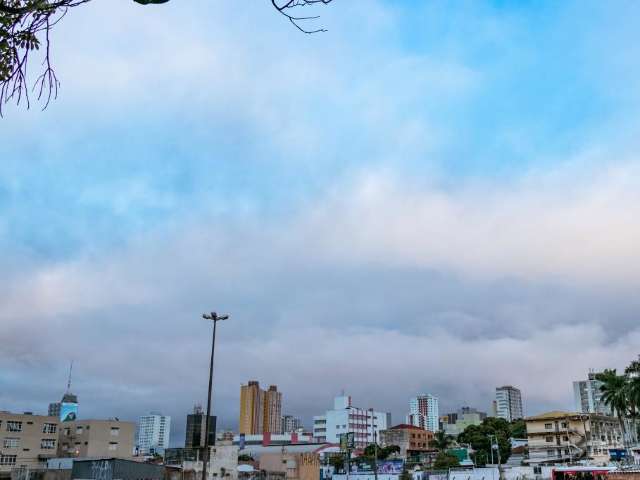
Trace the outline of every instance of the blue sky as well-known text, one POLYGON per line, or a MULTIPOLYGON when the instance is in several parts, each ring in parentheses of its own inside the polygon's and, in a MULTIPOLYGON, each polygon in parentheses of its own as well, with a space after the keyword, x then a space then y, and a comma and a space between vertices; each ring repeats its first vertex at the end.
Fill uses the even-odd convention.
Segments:
POLYGON ((0 319, 4 323, 0 404, 14 410, 42 410, 62 393, 68 360, 77 361, 77 392, 86 415, 132 417, 159 409, 177 418, 173 443, 179 443, 183 417, 194 402, 202 400, 207 347, 199 314, 214 307, 234 314, 222 337, 217 405, 224 425, 235 428, 239 384, 253 378, 282 387, 287 411, 309 417, 330 405, 331 396, 344 388, 360 400, 391 411, 401 421, 409 396, 423 390, 440 396, 444 410, 468 403, 487 410, 494 386, 507 382, 522 386, 529 414, 548 408, 571 408, 570 382, 593 368, 620 367, 637 355, 638 219, 640 164, 637 157, 639 50, 635 37, 639 8, 636 2, 407 2, 338 0, 320 11, 327 33, 310 36, 299 33, 262 2, 240 9, 229 2, 176 1, 146 9, 122 0, 76 8, 56 29, 54 57, 62 84, 59 98, 44 112, 8 106, 0 125, 0 280, 0 319), (408 365, 418 365, 416 371, 398 379, 394 392, 379 387, 408 365))

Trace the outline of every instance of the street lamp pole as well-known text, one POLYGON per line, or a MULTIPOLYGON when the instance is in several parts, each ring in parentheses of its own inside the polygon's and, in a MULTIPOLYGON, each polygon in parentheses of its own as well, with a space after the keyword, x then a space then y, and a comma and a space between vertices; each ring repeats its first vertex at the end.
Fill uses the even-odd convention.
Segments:
POLYGON ((215 312, 211 312, 210 314, 203 314, 202 319, 213 321, 213 327, 212 342, 209 373, 208 384, 208 391, 207 406, 205 424, 205 429, 204 452, 203 459, 202 480, 207 480, 207 465, 209 461, 210 454, 209 447, 211 404, 214 359, 216 332, 217 322, 223 320, 227 320, 230 315, 219 315, 215 312))

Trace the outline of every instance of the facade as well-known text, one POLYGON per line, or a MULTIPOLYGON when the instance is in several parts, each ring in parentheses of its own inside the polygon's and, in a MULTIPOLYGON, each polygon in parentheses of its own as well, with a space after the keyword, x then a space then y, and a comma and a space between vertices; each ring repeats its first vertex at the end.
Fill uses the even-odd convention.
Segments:
MULTIPOLYGON (((238 447, 230 444, 223 444, 210 447, 209 460, 207 467, 207 478, 212 480, 215 479, 225 479, 234 480, 238 478, 238 447)), ((185 460, 180 463, 182 467, 183 471, 192 471, 196 473, 196 478, 200 478, 203 466, 203 462, 200 458, 199 460, 185 460)))
POLYGON ((421 394, 409 400, 409 414, 407 417, 407 424, 415 426, 434 432, 439 429, 439 417, 438 398, 430 394, 421 394))
POLYGON ((148 455, 156 453, 163 454, 165 449, 169 447, 169 442, 171 423, 171 417, 162 415, 157 413, 152 413, 139 418, 136 440, 136 447, 138 455, 148 455))
POLYGON ((600 387, 603 383, 596 379, 597 372, 589 372, 587 380, 575 381, 573 383, 575 406, 577 412, 586 413, 595 413, 605 415, 612 415, 611 409, 602 402, 601 397, 600 387))
POLYGON ((457 412, 446 415, 447 422, 443 424, 441 429, 447 434, 455 437, 464 431, 468 426, 475 425, 480 425, 487 416, 487 414, 470 407, 463 407, 457 412))
POLYGON ((5 412, 0 412, 0 476, 8 476, 13 469, 21 467, 37 468, 46 465, 47 459, 55 457, 57 448, 59 423, 58 417, 34 415, 30 413, 16 414, 5 412))
POLYGON ((73 462, 71 477, 74 480, 118 479, 119 480, 165 480, 165 468, 161 465, 139 462, 128 460, 112 458, 77 460, 73 462))
POLYGON ((112 420, 89 420, 64 422, 60 424, 58 455, 62 457, 92 457, 121 458, 127 459, 133 457, 135 426, 134 422, 125 422, 114 419, 112 420))
POLYGON ((430 444, 434 437, 434 433, 419 427, 408 424, 401 424, 390 428, 381 432, 381 443, 383 446, 396 445, 400 447, 400 455, 405 458, 418 455, 431 450, 430 444))
POLYGON ((258 381, 249 381, 247 385, 242 385, 240 395, 240 407, 239 430, 240 434, 253 435, 269 432, 277 434, 281 433, 282 423, 281 417, 282 393, 277 391, 277 386, 271 385, 266 391, 261 389, 258 381))
POLYGON ((355 444, 358 448, 363 447, 378 440, 380 432, 387 429, 391 422, 391 414, 386 412, 378 412, 353 406, 351 397, 345 395, 334 398, 334 409, 327 411, 324 415, 314 417, 313 437, 317 443, 339 443, 340 435, 347 433, 354 433, 355 444))
POLYGON ((495 417, 502 418, 510 422, 524 417, 523 412, 522 398, 520 390, 512 386, 504 386, 496 388, 495 413, 495 417))
POLYGON ((608 464, 610 456, 610 450, 618 450, 623 448, 622 433, 617 418, 596 414, 553 411, 543 414, 526 418, 529 455, 529 463, 543 463, 574 462, 580 460, 590 460, 597 464, 608 464))
POLYGON ((260 470, 266 472, 268 478, 275 473, 281 473, 282 480, 320 480, 320 470, 321 464, 319 455, 314 453, 299 453, 280 452, 276 453, 266 453, 260 457, 259 466, 260 470))
MULTIPOLYGON (((205 444, 205 437, 206 427, 205 420, 206 414, 202 411, 202 407, 196 404, 192 414, 187 415, 185 435, 185 448, 203 448, 205 444)), ((215 416, 209 416, 209 445, 215 445, 216 431, 216 426, 217 420, 215 416)))
POLYGON ((48 416, 60 417, 60 414, 61 402, 54 402, 49 404, 48 409, 48 416))
POLYGON ((296 432, 303 429, 303 425, 301 419, 297 417, 289 415, 283 415, 281 422, 281 433, 289 433, 296 432))

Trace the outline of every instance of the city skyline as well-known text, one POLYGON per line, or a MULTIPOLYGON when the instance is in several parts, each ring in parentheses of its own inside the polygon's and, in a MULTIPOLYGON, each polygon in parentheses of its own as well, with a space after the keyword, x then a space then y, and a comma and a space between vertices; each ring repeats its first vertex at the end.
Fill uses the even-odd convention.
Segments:
POLYGON ((614 7, 597 1, 537 2, 477 1, 458 9, 436 2, 373 0, 335 2, 321 14, 326 33, 305 36, 282 19, 267 1, 239 11, 229 2, 173 2, 144 8, 134 2, 92 2, 75 9, 55 28, 55 66, 62 82, 58 98, 45 110, 7 105, 0 123, 0 360, 0 406, 10 411, 41 411, 61 398, 71 358, 81 418, 136 418, 147 411, 160 411, 173 418, 172 440, 184 436, 184 417, 195 402, 205 404, 211 329, 202 312, 221 311, 232 316, 217 329, 212 411, 223 427, 237 424, 239 384, 249 378, 265 379, 285 393, 286 411, 303 417, 307 426, 345 388, 362 406, 388 409, 396 420, 405 417, 408 397, 432 391, 446 412, 467 404, 488 412, 497 386, 513 384, 521 388, 527 413, 574 408, 572 382, 584 378, 588 369, 622 368, 639 353, 640 171, 637 114, 640 97, 636 33, 640 4, 624 1, 614 7))

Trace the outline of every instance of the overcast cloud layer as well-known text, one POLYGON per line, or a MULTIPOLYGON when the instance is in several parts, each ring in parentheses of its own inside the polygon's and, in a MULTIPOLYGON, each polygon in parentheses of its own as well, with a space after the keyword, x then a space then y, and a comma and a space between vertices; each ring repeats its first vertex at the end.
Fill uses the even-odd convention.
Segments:
POLYGON ((239 385, 253 378, 284 391, 284 412, 309 418, 330 407, 332 397, 344 388, 359 406, 389 410, 402 422, 410 395, 427 391, 440 397, 442 411, 469 404, 488 411, 496 385, 514 384, 523 390, 526 413, 572 408, 571 381, 584 377, 590 368, 622 367, 639 353, 640 337, 640 159, 638 155, 638 46, 634 34, 637 3, 558 3, 336 1, 320 13, 329 32, 307 37, 276 16, 265 1, 239 7, 232 2, 173 1, 164 6, 141 8, 126 0, 97 1, 73 12, 57 27, 55 57, 63 83, 60 97, 46 112, 8 108, 0 132, 0 409, 42 412, 63 393, 69 360, 75 360, 74 392, 80 397, 80 416, 132 418, 156 409, 174 417, 173 445, 183 441, 185 414, 205 398, 210 328, 199 316, 210 309, 232 314, 232 320, 219 326, 214 405, 224 427, 237 429, 239 385))

